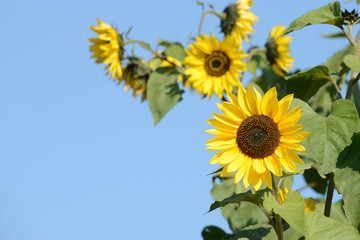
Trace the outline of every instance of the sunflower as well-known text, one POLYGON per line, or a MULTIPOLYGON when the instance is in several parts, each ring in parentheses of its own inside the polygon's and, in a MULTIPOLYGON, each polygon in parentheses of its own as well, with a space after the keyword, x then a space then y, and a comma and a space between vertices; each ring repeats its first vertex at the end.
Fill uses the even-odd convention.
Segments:
MULTIPOLYGON (((313 212, 315 209, 315 203, 312 198, 308 198, 306 199, 303 197, 305 201, 305 212, 313 212)), ((284 201, 285 197, 291 190, 289 191, 285 186, 283 191, 281 188, 278 192, 278 196, 279 204, 282 204, 284 201)))
POLYGON ((90 50, 94 53, 91 57, 96 58, 96 63, 105 63, 106 65, 105 69, 107 75, 111 74, 111 78, 116 79, 121 79, 122 75, 121 61, 123 57, 123 51, 122 41, 123 43, 122 35, 120 34, 113 28, 109 25, 103 22, 99 19, 97 19, 99 27, 89 27, 100 36, 97 38, 93 38, 87 39, 94 44, 90 46, 90 50))
POLYGON ((292 62, 295 60, 290 56, 289 43, 293 38, 290 36, 281 36, 285 30, 285 26, 278 25, 271 30, 269 38, 265 45, 266 49, 266 56, 274 72, 278 75, 284 77, 284 72, 289 73, 289 70, 286 68, 292 68, 292 62))
POLYGON ((246 64, 240 61, 248 56, 242 52, 244 51, 239 49, 239 45, 234 42, 228 37, 221 42, 212 35, 211 33, 210 38, 204 34, 201 38, 196 36, 196 43, 190 44, 188 49, 184 49, 189 56, 186 57, 183 64, 189 66, 183 74, 190 75, 185 84, 185 87, 189 85, 201 94, 207 94, 209 98, 210 98, 214 92, 220 99, 224 90, 230 92, 233 90, 233 86, 241 86, 241 81, 237 78, 242 76, 240 72, 246 71, 246 64))
POLYGON ((133 89, 133 97, 135 98, 140 95, 142 94, 142 98, 141 101, 147 100, 146 99, 146 95, 147 83, 151 73, 152 73, 152 69, 150 68, 145 60, 135 57, 128 57, 129 62, 128 62, 127 66, 123 69, 123 73, 122 80, 120 80, 119 79, 119 83, 123 80, 125 80, 125 91, 128 91, 129 89, 133 89))
POLYGON ((258 21, 258 17, 253 14, 250 10, 252 4, 252 0, 239 0, 234 4, 230 4, 222 11, 226 14, 226 18, 221 21, 221 31, 227 36, 232 36, 237 43, 241 44, 243 37, 247 41, 249 41, 247 34, 255 32, 254 31, 251 26, 255 25, 254 21, 258 21))
POLYGON ((296 107, 288 111, 293 98, 293 94, 288 95, 279 101, 277 98, 277 92, 275 87, 271 88, 262 98, 259 92, 255 89, 252 91, 249 87, 245 90, 243 87, 239 87, 237 96, 228 93, 229 102, 224 101, 217 105, 225 115, 213 113, 214 119, 209 119, 207 122, 217 129, 206 130, 206 132, 217 136, 207 141, 207 150, 220 151, 211 159, 210 164, 218 163, 225 165, 221 172, 221 176, 225 176, 235 171, 235 183, 239 182, 242 178, 246 189, 251 183, 257 191, 260 187, 263 180, 269 188, 272 188, 272 180, 271 173, 282 177, 282 167, 289 172, 297 172, 294 162, 303 163, 295 151, 305 151, 304 147, 298 143, 305 140, 309 133, 298 131, 304 127, 295 123, 301 118, 301 106, 296 107))

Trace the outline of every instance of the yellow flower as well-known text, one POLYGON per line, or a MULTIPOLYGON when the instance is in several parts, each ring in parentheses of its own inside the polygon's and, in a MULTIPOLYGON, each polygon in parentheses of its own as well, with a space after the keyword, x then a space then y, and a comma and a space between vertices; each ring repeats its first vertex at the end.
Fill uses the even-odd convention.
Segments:
POLYGON ((93 31, 99 34, 98 38, 93 38, 87 39, 94 44, 90 46, 90 50, 94 53, 91 57, 96 58, 96 63, 105 63, 106 65, 105 69, 107 75, 111 74, 111 78, 116 79, 114 78, 121 79, 122 75, 121 61, 123 56, 122 37, 116 30, 109 25, 103 22, 99 19, 97 19, 99 27, 90 27, 93 31))
POLYGON ((133 97, 135 98, 140 95, 142 94, 142 98, 141 101, 142 101, 146 100, 147 94, 146 96, 147 82, 152 71, 152 69, 148 66, 146 61, 142 59, 135 57, 129 57, 128 59, 129 61, 127 65, 123 70, 123 75, 121 80, 119 80, 119 83, 123 80, 125 80, 125 91, 128 91, 129 89, 133 89, 133 97))
POLYGON ((255 25, 254 21, 258 21, 258 17, 253 14, 250 10, 252 4, 252 0, 240 0, 233 4, 228 5, 223 12, 226 13, 226 19, 221 21, 221 26, 222 32, 227 36, 232 36, 237 43, 241 44, 243 37, 247 41, 249 41, 247 34, 255 32, 254 31, 251 26, 255 25))
POLYGON ((209 119, 207 122, 217 129, 206 130, 206 132, 217 136, 207 141, 207 150, 220 151, 211 159, 210 164, 218 163, 225 165, 221 173, 221 177, 236 171, 235 178, 235 183, 243 179, 246 189, 251 183, 257 191, 260 187, 263 180, 269 188, 272 188, 272 180, 271 173, 282 177, 282 166, 289 172, 297 172, 294 162, 304 163, 294 151, 305 151, 304 147, 298 143, 303 141, 310 133, 298 131, 304 126, 296 124, 301 117, 301 106, 296 107, 288 111, 293 98, 293 94, 287 95, 278 102, 276 87, 272 88, 262 97, 258 91, 254 89, 239 87, 237 96, 228 93, 229 102, 224 101, 217 105, 225 115, 213 113, 214 119, 209 119))
MULTIPOLYGON (((310 198, 304 199, 304 197, 302 198, 305 200, 305 212, 313 212, 315 209, 315 203, 312 198, 310 198)), ((285 197, 291 190, 289 191, 285 186, 283 192, 280 188, 280 190, 278 190, 278 199, 280 204, 282 204, 284 201, 285 197)))
POLYGON ((244 51, 239 49, 239 45, 233 42, 230 38, 226 38, 221 42, 212 35, 211 33, 210 38, 204 34, 201 38, 196 36, 196 43, 190 44, 188 49, 184 49, 189 56, 186 57, 183 64, 189 66, 183 74, 190 75, 185 84, 185 86, 190 86, 195 89, 201 94, 207 94, 209 98, 210 98, 214 92, 219 98, 222 98, 222 94, 224 90, 230 92, 232 91, 234 86, 241 86, 241 81, 237 78, 242 76, 240 72, 246 71, 246 64, 240 61, 248 56, 242 52, 244 51))
POLYGON ((286 68, 292 68, 292 62, 295 60, 290 56, 289 43, 293 38, 290 36, 281 36, 285 30, 285 26, 280 27, 280 24, 271 30, 269 38, 265 46, 266 48, 266 56, 274 72, 278 75, 284 77, 284 72, 289 73, 289 70, 286 68))

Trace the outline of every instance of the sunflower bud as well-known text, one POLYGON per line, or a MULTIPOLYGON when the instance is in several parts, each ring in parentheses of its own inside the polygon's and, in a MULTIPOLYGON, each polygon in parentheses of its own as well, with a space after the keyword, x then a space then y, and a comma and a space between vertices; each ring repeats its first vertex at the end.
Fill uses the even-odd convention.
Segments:
POLYGON ((266 57, 268 61, 269 61, 271 65, 275 63, 276 63, 276 58, 277 60, 279 53, 278 55, 277 48, 278 47, 275 40, 276 39, 270 38, 269 39, 265 45, 266 51, 266 57))
POLYGON ((147 82, 152 71, 150 67, 147 66, 145 61, 144 60, 137 57, 128 57, 129 62, 123 71, 123 80, 125 80, 125 90, 128 91, 131 87, 133 90, 133 94, 134 98, 143 93, 142 97, 142 101, 146 100, 146 92, 147 82))
POLYGON ((229 35, 233 32, 232 31, 236 25, 237 20, 239 17, 237 4, 230 4, 224 9, 223 13, 225 13, 226 17, 226 18, 221 20, 221 30, 225 35, 229 35))
POLYGON ((343 17, 342 22, 343 25, 349 25, 347 24, 353 25, 359 23, 359 20, 360 18, 358 13, 355 9, 350 12, 346 10, 341 12, 341 16, 343 17))

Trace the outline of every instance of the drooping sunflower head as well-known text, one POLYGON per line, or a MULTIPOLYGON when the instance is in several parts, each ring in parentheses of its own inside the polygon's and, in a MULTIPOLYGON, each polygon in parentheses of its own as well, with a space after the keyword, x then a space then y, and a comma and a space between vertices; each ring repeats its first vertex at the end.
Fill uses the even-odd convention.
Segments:
POLYGON ((284 72, 289 73, 289 70, 286 68, 292 68, 292 62, 295 60, 290 56, 289 43, 293 38, 290 36, 281 36, 285 30, 285 26, 278 25, 271 30, 269 38, 265 45, 266 49, 266 56, 274 72, 278 75, 284 77, 284 72))
POLYGON ((110 75, 112 79, 121 79, 122 75, 121 61, 123 58, 123 53, 124 51, 122 41, 123 43, 123 38, 121 34, 116 30, 108 24, 104 23, 99 19, 97 19, 99 27, 90 27, 95 33, 99 34, 98 38, 93 38, 87 39, 94 44, 90 46, 90 50, 94 53, 91 57, 96 59, 96 63, 105 63, 106 65, 105 69, 107 75, 110 75))
POLYGON ((196 37, 196 43, 190 44, 188 49, 184 49, 188 55, 185 59, 183 64, 188 66, 184 73, 189 76, 184 86, 190 86, 195 89, 201 94, 206 94, 210 98, 214 92, 219 98, 222 98, 222 93, 225 91, 231 92, 234 86, 242 86, 239 77, 243 77, 240 72, 244 72, 246 69, 246 64, 240 60, 244 59, 247 56, 232 39, 227 37, 221 42, 212 35, 211 33, 210 38, 204 34, 202 37, 196 37))
POLYGON ((223 11, 227 17, 221 21, 221 29, 223 33, 227 36, 231 36, 237 43, 241 44, 243 37, 247 42, 249 39, 247 34, 255 32, 251 26, 255 25, 254 21, 258 21, 258 17, 253 14, 250 10, 252 4, 252 0, 240 0, 233 4, 229 4, 223 11))
MULTIPOLYGON (((305 202, 305 212, 313 212, 315 209, 315 203, 312 198, 306 198, 306 200, 303 196, 303 198, 305 202)), ((278 196, 279 204, 283 204, 285 197, 291 190, 289 191, 285 186, 283 190, 278 190, 278 196)))
MULTIPOLYGON (((133 89, 133 97, 136 98, 137 96, 142 94, 142 101, 146 100, 146 94, 147 82, 152 71, 150 67, 148 67, 145 61, 136 57, 130 57, 127 65, 124 69, 123 72, 123 80, 125 80, 125 91, 128 91, 129 89, 133 89)), ((119 83, 121 82, 120 80, 119 83)))
POLYGON ((235 178, 235 183, 243 179, 246 189, 251 183, 257 191, 263 182, 271 189, 272 185, 271 173, 282 177, 282 167, 289 172, 296 172, 296 167, 294 163, 303 163, 295 151, 305 151, 305 148, 300 144, 310 133, 299 131, 304 126, 296 124, 301 117, 301 106, 296 107, 288 111, 293 98, 292 94, 286 96, 279 101, 277 98, 277 92, 275 87, 271 89, 265 94, 263 98, 257 90, 248 88, 246 90, 240 86, 238 92, 238 96, 228 93, 229 102, 224 101, 217 105, 225 115, 213 113, 214 119, 210 119, 206 121, 216 129, 207 130, 206 132, 217 136, 207 142, 207 150, 220 151, 209 161, 212 164, 216 163, 225 164, 220 176, 225 176, 236 171, 235 178))

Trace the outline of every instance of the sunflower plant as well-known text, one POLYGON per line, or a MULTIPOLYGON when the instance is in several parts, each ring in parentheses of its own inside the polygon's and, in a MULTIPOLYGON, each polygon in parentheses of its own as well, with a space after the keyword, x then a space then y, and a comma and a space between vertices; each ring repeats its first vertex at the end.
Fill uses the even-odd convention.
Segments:
POLYGON ((155 125, 181 100, 183 92, 191 90, 204 98, 216 97, 220 113, 213 113, 213 117, 207 121, 210 129, 206 131, 210 135, 206 149, 215 152, 209 164, 218 164, 218 168, 212 175, 213 187, 210 192, 215 201, 210 205, 209 213, 219 207, 232 232, 228 233, 216 226, 207 226, 201 231, 204 240, 251 239, 360 239, 360 123, 359 119, 360 101, 360 33, 354 34, 353 26, 360 22, 360 18, 356 10, 342 9, 340 2, 336 1, 308 12, 293 20, 288 26, 276 25, 271 28, 262 48, 251 45, 251 37, 256 37, 255 24, 260 18, 251 11, 252 0, 239 0, 226 6, 223 11, 216 11, 212 5, 205 11, 205 3, 197 2, 203 9, 198 34, 188 46, 160 39, 154 49, 146 42, 127 38, 130 30, 125 33, 98 19, 98 26, 90 28, 99 36, 88 40, 92 43, 90 50, 97 63, 105 65, 105 73, 119 84, 124 84, 126 91, 131 89, 134 97, 141 96, 141 100, 148 103, 155 125), (291 33, 316 24, 331 24, 338 32, 327 37, 341 37, 348 45, 329 58, 324 64, 296 71, 292 70, 294 60, 291 54, 290 46, 292 39, 291 33), (293 175, 303 175, 308 187, 321 194, 323 198, 307 198, 301 195, 301 189, 292 190, 293 175), (210 13, 218 17, 222 37, 218 38, 212 33, 201 33, 205 18, 210 13), (128 50, 127 46, 137 44, 151 52, 151 59, 145 59, 128 50), (247 70, 254 77, 245 84, 242 77, 247 70), (335 189, 343 197, 338 202, 332 202, 335 189))

